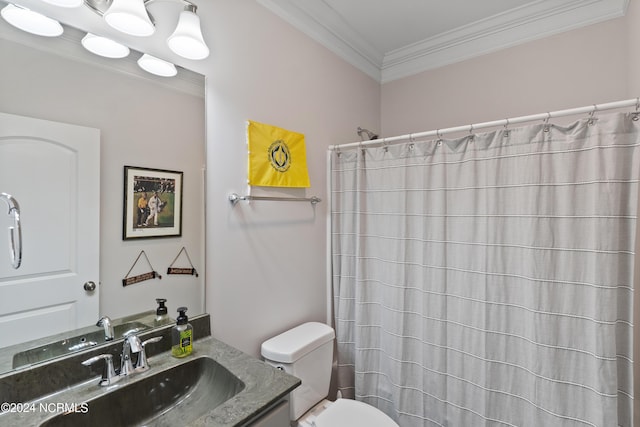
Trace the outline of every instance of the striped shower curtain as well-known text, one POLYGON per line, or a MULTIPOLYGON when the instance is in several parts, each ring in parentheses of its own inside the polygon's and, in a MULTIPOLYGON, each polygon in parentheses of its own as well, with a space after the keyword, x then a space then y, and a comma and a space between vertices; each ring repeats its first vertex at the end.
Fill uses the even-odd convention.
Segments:
POLYGON ((446 140, 409 142, 383 147, 331 152, 331 223, 332 279, 338 352, 338 386, 344 397, 352 397, 378 407, 404 427, 433 426, 462 427, 501 426, 534 427, 633 427, 633 293, 640 136, 633 112, 588 117, 565 127, 543 123, 446 140))

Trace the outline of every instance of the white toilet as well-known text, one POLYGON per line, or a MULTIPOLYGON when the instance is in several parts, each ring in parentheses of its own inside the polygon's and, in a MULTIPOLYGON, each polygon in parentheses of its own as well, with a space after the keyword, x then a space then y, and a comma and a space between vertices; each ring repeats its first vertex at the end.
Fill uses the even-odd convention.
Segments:
POLYGON ((309 322, 296 327, 266 341, 262 344, 261 353, 267 363, 301 379, 302 384, 290 394, 290 419, 298 422, 292 424, 301 427, 352 427, 357 426, 380 427, 400 427, 391 418, 376 408, 365 403, 349 399, 337 399, 334 403, 326 399, 329 389, 333 357, 333 342, 335 335, 333 328, 319 322, 309 322))

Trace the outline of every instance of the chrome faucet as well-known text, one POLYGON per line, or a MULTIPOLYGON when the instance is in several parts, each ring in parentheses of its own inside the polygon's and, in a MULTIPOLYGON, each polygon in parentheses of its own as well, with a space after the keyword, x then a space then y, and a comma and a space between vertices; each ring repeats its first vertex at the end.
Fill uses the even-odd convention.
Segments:
POLYGON ((132 354, 137 354, 139 359, 139 354, 142 349, 142 345, 140 340, 136 334, 130 334, 125 337, 123 345, 123 349, 121 359, 121 364, 120 375, 124 376, 132 374, 134 371, 134 365, 132 361, 132 354))
POLYGON ((134 372, 141 372, 149 369, 146 353, 146 345, 157 342, 161 340, 162 336, 153 337, 143 342, 141 342, 138 336, 134 334, 130 334, 125 337, 123 345, 123 350, 121 360, 121 366, 120 375, 123 376, 132 374, 134 372), (132 358, 133 354, 136 354, 136 359, 134 364, 132 358))
POLYGON ((148 361, 146 356, 145 349, 147 345, 161 340, 162 336, 153 337, 148 340, 141 342, 138 336, 132 333, 124 337, 120 371, 116 374, 113 363, 113 358, 112 354, 101 354, 86 360, 82 362, 83 365, 88 366, 101 360, 105 361, 104 370, 99 385, 102 386, 108 386, 113 384, 118 381, 123 377, 138 372, 142 372, 149 369, 148 361), (135 353, 137 356, 134 364, 132 357, 135 353))
POLYGON ((100 318, 96 324, 96 326, 100 327, 104 327, 105 339, 105 341, 110 341, 114 339, 115 337, 114 331, 111 320, 108 316, 104 316, 100 318))

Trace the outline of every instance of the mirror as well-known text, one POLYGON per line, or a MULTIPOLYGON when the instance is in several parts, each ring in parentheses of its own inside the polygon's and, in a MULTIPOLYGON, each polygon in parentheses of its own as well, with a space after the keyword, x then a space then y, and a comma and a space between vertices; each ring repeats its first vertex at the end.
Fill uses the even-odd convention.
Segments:
MULTIPOLYGON (((99 276, 85 279, 97 283, 97 288, 92 295, 99 298, 99 310, 92 322, 80 325, 94 331, 101 331, 94 323, 103 315, 116 319, 139 313, 155 312, 155 298, 166 298, 170 316, 175 319, 177 306, 188 306, 190 317, 204 312, 204 193, 205 129, 204 77, 178 66, 178 76, 170 78, 157 77, 140 70, 135 62, 141 54, 134 51, 124 60, 109 60, 84 51, 79 42, 85 32, 65 25, 64 37, 52 39, 30 35, 14 28, 0 18, 0 56, 5 59, 0 74, 0 112, 92 128, 100 130, 99 276), (182 234, 178 237, 139 239, 135 241, 122 240, 124 192, 124 165, 183 172, 182 234), (158 277, 123 286, 125 276, 143 274, 152 270, 159 272, 158 277), (174 267, 194 267, 198 275, 165 275, 170 265, 174 267), (148 260, 135 261, 143 250, 148 260), (189 256, 180 255, 183 247, 189 256)), ((11 301, 1 301, 0 314, 18 319, 17 335, 38 332, 42 338, 78 330, 72 318, 59 322, 30 322, 21 318, 24 314, 11 311, 11 301)), ((23 248, 23 271, 28 271, 33 246, 27 239, 23 248)), ((21 206, 24 236, 29 234, 29 213, 26 206, 21 206)), ((0 262, 7 261, 5 238, 0 237, 0 262)), ((42 181, 42 192, 55 194, 55 188, 48 188, 45 177, 36 177, 42 181)), ((4 337, 0 336, 0 347, 17 346, 17 342, 3 342, 4 337)), ((0 274, 0 286, 12 278, 0 274)), ((0 228, 4 230, 9 217, 0 219, 0 228)), ((23 280, 37 280, 38 274, 31 274, 23 280)), ((5 6, 6 1, 0 1, 0 8, 5 6)), ((47 307, 52 313, 57 307, 47 307)))
POLYGON ((29 341, 0 349, 0 373, 28 368, 34 365, 101 346, 120 341, 129 334, 133 333, 138 334, 162 327, 175 324, 175 320, 167 315, 159 316, 153 310, 142 313, 134 314, 118 319, 109 319, 108 327, 111 335, 107 336, 107 330, 104 326, 97 328, 89 326, 35 340, 29 341))

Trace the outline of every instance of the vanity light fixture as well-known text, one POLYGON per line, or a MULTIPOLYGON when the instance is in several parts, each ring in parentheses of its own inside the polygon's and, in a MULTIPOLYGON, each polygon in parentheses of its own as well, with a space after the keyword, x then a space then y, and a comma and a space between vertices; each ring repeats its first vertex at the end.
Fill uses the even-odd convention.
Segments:
POLYGON ((177 75, 177 70, 174 64, 163 60, 148 54, 143 54, 137 62, 140 67, 144 70, 150 73, 163 77, 171 77, 177 75))
POLYGON ((83 47, 94 54, 108 58, 123 58, 128 56, 131 50, 126 46, 105 37, 96 35, 88 32, 81 41, 83 47))
POLYGON ((84 2, 84 0, 42 0, 46 3, 61 7, 72 8, 81 6, 84 2))
POLYGON ((188 59, 197 60, 206 58, 209 54, 209 49, 204 41, 201 29, 200 18, 195 14, 197 7, 192 4, 186 4, 184 9, 180 14, 178 23, 173 33, 167 40, 169 48, 176 54, 188 59))
MULTIPOLYGON (((43 0, 44 3, 66 8, 78 7, 83 4, 102 17, 108 25, 121 32, 136 36, 149 36, 155 33, 155 24, 147 9, 148 5, 158 2, 170 2, 180 4, 182 8, 175 29, 165 42, 173 53, 189 60, 199 60, 209 57, 210 51, 203 37, 200 18, 196 13, 198 7, 189 0, 43 0)), ((9 3, 0 12, 3 18, 12 25, 22 30, 43 36, 60 36, 64 31, 62 25, 57 21, 25 7, 9 3)), ((129 48, 111 39, 88 32, 81 42, 85 49, 95 54, 109 58, 124 58, 130 54, 129 48)), ((177 75, 177 69, 174 64, 148 54, 143 54, 137 62, 142 69, 157 76, 170 77, 177 75)))
POLYGON ((148 12, 147 7, 156 2, 169 2, 182 4, 183 9, 180 13, 177 24, 172 34, 167 39, 168 46, 176 54, 186 59, 199 60, 208 57, 210 51, 203 38, 200 19, 196 13, 198 7, 189 0, 84 0, 85 4, 95 12, 102 16, 108 25, 121 32, 136 36, 151 36, 155 31, 155 25, 152 17, 148 12))
POLYGON ((56 37, 61 35, 64 31, 62 25, 57 21, 41 14, 21 6, 15 5, 10 3, 0 11, 0 15, 11 25, 22 30, 36 35, 48 37, 56 37))

